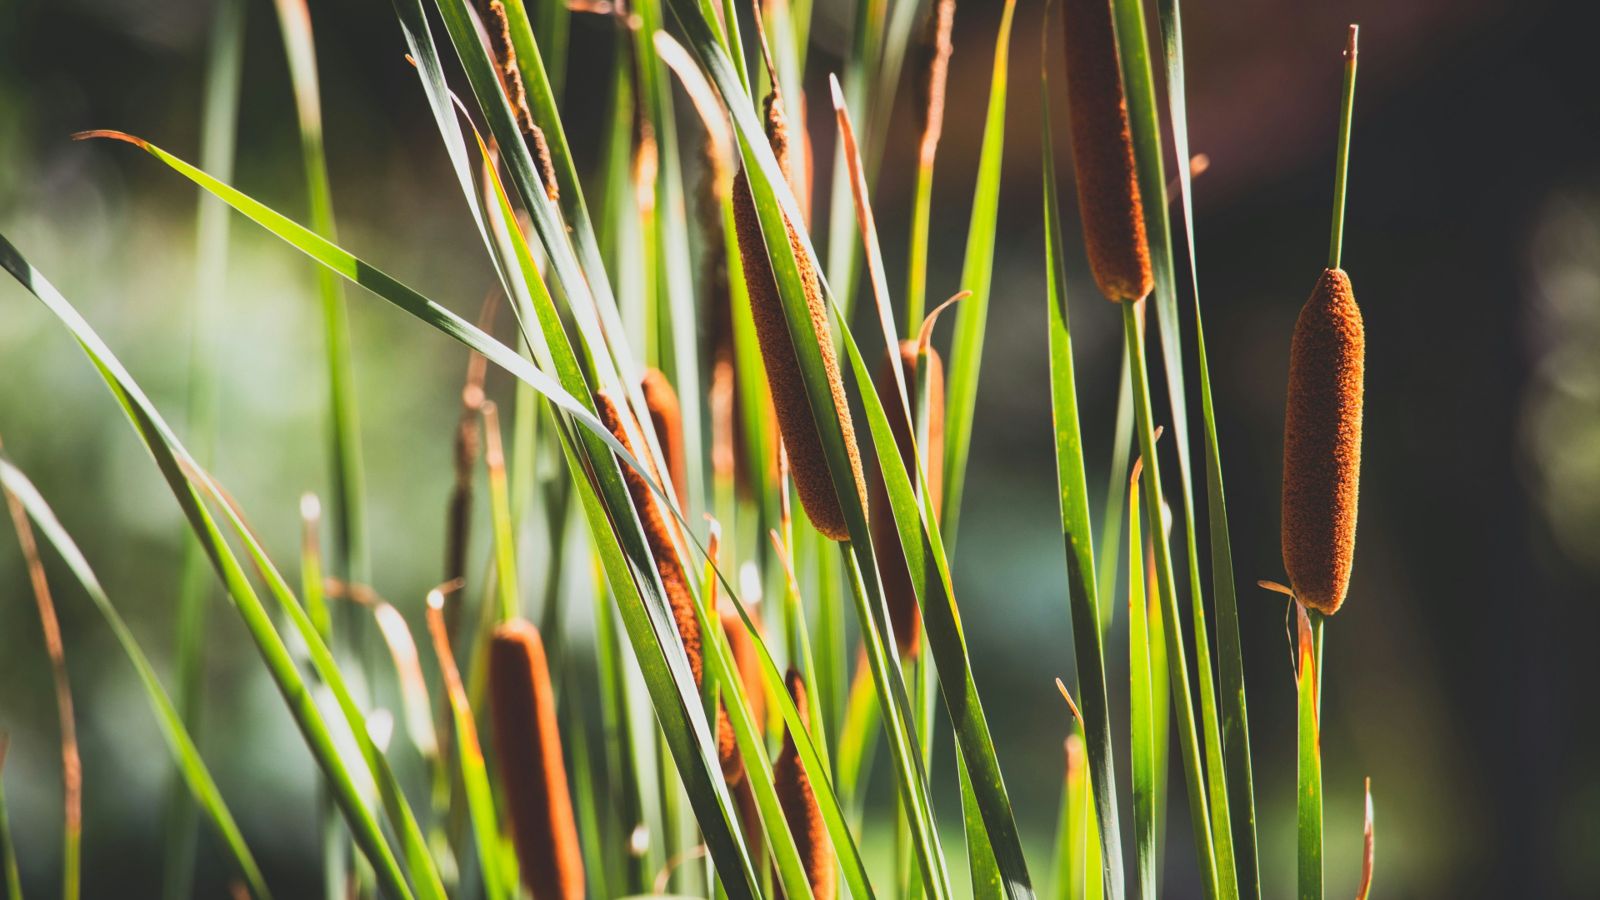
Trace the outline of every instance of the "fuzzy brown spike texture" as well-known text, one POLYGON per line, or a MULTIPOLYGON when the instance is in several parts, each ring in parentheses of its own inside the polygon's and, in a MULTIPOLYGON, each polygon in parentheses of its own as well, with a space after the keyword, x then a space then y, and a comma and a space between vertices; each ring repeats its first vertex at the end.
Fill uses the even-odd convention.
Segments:
POLYGON ((536 900, 580 900, 585 896, 583 863, 561 747, 555 704, 544 647, 537 628, 525 620, 513 620, 496 627, 491 640, 489 674, 494 746, 522 879, 536 900))
MULTIPOLYGON (((826 826, 791 734, 786 732, 783 748, 774 765, 773 774, 779 802, 791 831, 814 897, 818 900, 833 900, 837 895, 835 856, 826 826)), ((806 687, 801 674, 791 666, 786 677, 786 683, 801 719, 807 721, 809 717, 806 687)))
MULTIPOLYGON (((735 226, 757 335, 780 428, 803 508, 817 530, 831 539, 841 541, 849 539, 848 525, 831 477, 785 317, 782 302, 744 170, 737 175, 733 190, 735 226)), ((792 223, 786 223, 790 246, 796 258, 814 329, 861 504, 866 505, 866 492, 854 430, 834 348, 828 314, 819 279, 803 249, 792 223)), ((788 173, 788 139, 780 102, 769 94, 767 122, 769 140, 783 170, 788 173)))
POLYGON ((922 166, 932 166, 942 129, 949 61, 953 48, 952 37, 956 0, 938 0, 935 8, 928 21, 926 39, 928 56, 920 85, 920 104, 922 135, 919 147, 919 161, 922 166))
POLYGON ((1065 34, 1065 62, 1075 176, 1084 240, 1094 277, 1101 292, 1111 301, 1137 301, 1149 294, 1154 285, 1126 101, 1109 0, 1062 0, 1062 17, 1065 34))
MULTIPOLYGON (((885 482, 880 471, 870 482, 869 520, 873 536, 873 544, 897 645, 902 656, 915 657, 920 650, 922 623, 913 585, 890 504, 885 482)), ((887 350, 875 380, 875 388, 886 409, 897 447, 915 486, 916 476, 911 464, 915 450, 915 433, 908 431, 902 415, 893 366, 899 364, 907 388, 913 417, 919 415, 917 388, 918 342, 907 340, 900 343, 898 351, 891 355, 887 350)), ((942 468, 945 414, 945 378, 941 356, 929 347, 925 376, 928 380, 928 486, 935 510, 942 505, 942 468)))
POLYGON ((1292 342, 1285 425, 1281 533, 1284 564, 1297 599, 1306 606, 1331 616, 1341 607, 1348 589, 1355 540, 1361 446, 1364 367, 1364 327, 1347 274, 1342 269, 1326 269, 1299 315, 1292 342))
MULTIPOLYGON (((677 553, 673 538, 674 531, 659 500, 652 492, 645 478, 623 461, 623 476, 653 557, 684 648, 695 683, 699 685, 703 680, 703 656, 702 635, 686 573, 677 553)), ((597 413, 602 423, 635 459, 646 459, 637 451, 625 432, 619 406, 607 393, 596 394, 597 413)))
POLYGON ((641 390, 680 508, 686 511, 688 507, 686 466, 681 407, 675 390, 665 375, 658 369, 648 368, 641 379, 641 390))

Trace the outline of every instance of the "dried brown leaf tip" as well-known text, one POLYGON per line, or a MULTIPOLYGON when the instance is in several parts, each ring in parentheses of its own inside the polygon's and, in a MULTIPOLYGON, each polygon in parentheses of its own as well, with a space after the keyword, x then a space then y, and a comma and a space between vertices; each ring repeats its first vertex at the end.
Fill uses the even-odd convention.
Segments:
MULTIPOLYGON (((623 476, 653 557, 685 651, 695 683, 699 685, 703 679, 703 657, 702 636, 686 572, 677 553, 673 538, 674 532, 664 508, 642 475, 623 462, 623 476)), ((636 451, 623 426, 622 413, 617 404, 608 394, 602 392, 595 396, 598 416, 609 431, 637 460, 647 458, 636 451)))
MULTIPOLYGON (((803 507, 816 529, 827 537, 840 541, 849 539, 848 525, 831 477, 785 317, 782 301, 751 195, 747 175, 742 169, 736 178, 733 193, 735 227, 757 335, 780 428, 803 507)), ((866 492, 851 418, 834 347, 825 299, 816 273, 792 223, 786 223, 789 243, 797 264, 810 315, 850 462, 860 502, 865 506, 866 492)), ((781 166, 788 172, 788 138, 781 105, 775 92, 767 97, 767 124, 769 140, 781 166)))
POLYGON ((687 510, 688 505, 686 489, 687 481, 681 408, 677 394, 667 377, 658 369, 648 367, 641 381, 641 390, 680 508, 687 510))
POLYGON ((569 790, 545 651, 537 628, 523 620, 514 620, 496 627, 490 645, 490 691, 494 744, 522 879, 537 900, 581 900, 584 896, 584 869, 569 790))
MULTIPOLYGON (((885 481, 880 471, 870 482, 869 522, 873 533, 873 544, 898 648, 903 656, 914 657, 920 652, 921 619, 913 585, 890 504, 885 481)), ((900 400, 893 367, 898 364, 910 395, 913 417, 922 414, 917 399, 918 342, 907 340, 891 355, 888 350, 875 378, 875 388, 889 413, 889 420, 899 453, 915 485, 916 476, 911 464, 916 451, 915 436, 900 413, 900 400)), ((930 347, 923 377, 928 380, 927 473, 928 486, 935 510, 942 505, 942 468, 945 412, 945 378, 941 355, 930 347)))
MULTIPOLYGON (((791 734, 786 733, 783 748, 774 765, 774 779, 780 805, 790 828, 815 900, 834 900, 837 894, 835 875, 835 857, 826 826, 791 734)), ((806 687, 801 674, 791 666, 786 677, 786 683, 801 719, 807 721, 809 717, 806 687)))
POLYGON ((1094 277, 1101 292, 1112 301, 1137 301, 1153 289, 1152 272, 1129 121, 1109 0, 1063 0, 1062 17, 1065 35, 1065 63, 1076 186, 1086 248, 1094 277))
POLYGON ((1339 610, 1348 589, 1355 540, 1361 445, 1364 363, 1364 328, 1348 277, 1342 269, 1326 269, 1299 315, 1293 335, 1285 424, 1281 534, 1284 564, 1297 600, 1329 616, 1339 610))

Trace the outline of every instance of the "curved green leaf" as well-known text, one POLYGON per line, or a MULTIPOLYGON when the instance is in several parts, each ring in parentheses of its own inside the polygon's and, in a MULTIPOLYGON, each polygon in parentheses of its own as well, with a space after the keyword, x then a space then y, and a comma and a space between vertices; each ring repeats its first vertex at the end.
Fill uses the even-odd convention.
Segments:
POLYGON ((1041 111, 1043 130, 1045 248, 1047 272, 1047 315, 1053 425, 1060 508, 1068 576, 1068 598, 1078 679, 1078 698, 1083 721, 1091 787, 1102 845, 1097 855, 1105 872, 1104 884, 1111 900, 1121 900, 1125 888, 1102 624, 1111 615, 1101 611, 1101 594, 1095 578, 1094 554, 1069 321, 1066 308, 1066 280, 1047 77, 1041 67, 1041 111))
POLYGON ((193 475, 200 470, 143 393, 102 340, 57 290, 4 237, 0 235, 0 264, 65 324, 102 377, 152 455, 234 601, 235 606, 324 774, 362 852, 366 855, 385 890, 407 900, 414 896, 377 822, 362 797, 361 790, 344 761, 325 720, 288 649, 243 570, 205 506, 193 475))
MULTIPOLYGON (((9 495, 16 497, 80 583, 109 627, 135 670, 180 773, 199 807, 211 818, 252 893, 259 898, 271 898, 263 876, 196 745, 137 640, 111 602, 82 553, 31 481, 7 458, 0 455, 0 482, 9 495)), ((13 871, 8 881, 16 888, 13 871)))

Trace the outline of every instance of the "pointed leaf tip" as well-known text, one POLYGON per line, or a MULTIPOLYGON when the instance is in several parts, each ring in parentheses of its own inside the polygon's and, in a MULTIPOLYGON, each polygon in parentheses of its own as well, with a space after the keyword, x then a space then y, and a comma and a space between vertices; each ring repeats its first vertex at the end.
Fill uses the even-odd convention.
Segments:
POLYGON ((104 138, 128 143, 146 150, 150 148, 149 142, 141 138, 120 131, 109 129, 94 129, 74 133, 70 138, 75 141, 104 138))

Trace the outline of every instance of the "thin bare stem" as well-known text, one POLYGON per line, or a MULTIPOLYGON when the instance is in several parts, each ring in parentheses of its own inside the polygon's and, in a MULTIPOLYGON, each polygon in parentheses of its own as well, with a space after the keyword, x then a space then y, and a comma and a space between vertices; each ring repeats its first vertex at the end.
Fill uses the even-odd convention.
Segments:
POLYGON ((1354 90, 1356 82, 1358 25, 1352 23, 1348 29, 1344 56, 1345 60, 1333 204, 1332 223, 1328 267, 1334 269, 1340 268, 1346 195, 1346 185, 1352 122, 1354 90))

